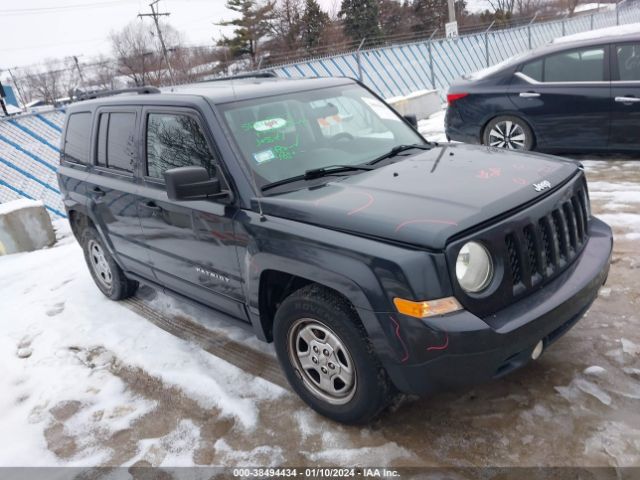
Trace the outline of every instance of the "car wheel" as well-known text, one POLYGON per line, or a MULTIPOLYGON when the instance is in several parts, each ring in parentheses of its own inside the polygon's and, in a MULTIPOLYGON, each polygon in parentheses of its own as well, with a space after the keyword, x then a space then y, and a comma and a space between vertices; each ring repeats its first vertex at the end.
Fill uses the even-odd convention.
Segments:
POLYGON ((274 322, 274 342, 279 361, 291 386, 304 401, 320 414, 342 423, 359 424, 370 422, 392 401, 395 392, 386 372, 373 352, 365 331, 354 309, 344 298, 330 290, 318 285, 310 285, 295 292, 285 299, 277 311, 274 322))
POLYGON ((84 230, 82 234, 82 243, 85 259, 95 283, 105 296, 113 300, 120 300, 134 295, 139 285, 139 283, 128 278, 114 260, 106 248, 98 232, 93 228, 89 227, 84 230))
POLYGON ((485 128, 483 136, 483 144, 488 146, 516 150, 531 150, 534 145, 534 136, 530 127, 520 118, 513 116, 500 116, 491 120, 485 128))

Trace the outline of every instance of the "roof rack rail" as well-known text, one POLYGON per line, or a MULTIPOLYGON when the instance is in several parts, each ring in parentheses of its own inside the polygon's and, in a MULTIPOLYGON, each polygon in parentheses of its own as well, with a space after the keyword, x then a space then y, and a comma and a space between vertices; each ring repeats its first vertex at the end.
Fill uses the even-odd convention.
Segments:
POLYGON ((203 80, 196 83, 202 83, 218 81, 222 81, 242 79, 259 78, 277 78, 278 76, 274 71, 270 70, 265 70, 267 71, 245 73, 229 76, 219 77, 203 80))
POLYGON ((77 100, 85 100, 98 98, 107 96, 111 96, 120 94, 125 93, 133 93, 144 94, 161 93, 161 90, 155 87, 151 86, 143 86, 139 87, 136 87, 120 89, 106 90, 91 92, 82 93, 77 96, 77 100))

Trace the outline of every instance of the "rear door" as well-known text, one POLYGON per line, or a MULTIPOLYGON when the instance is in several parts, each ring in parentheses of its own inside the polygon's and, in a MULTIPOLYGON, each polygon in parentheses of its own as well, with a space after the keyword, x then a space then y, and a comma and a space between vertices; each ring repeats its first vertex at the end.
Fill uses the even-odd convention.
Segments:
POLYGON ((514 79, 510 91, 510 96, 516 107, 532 125, 539 148, 595 149, 607 147, 610 123, 610 83, 608 63, 608 46, 594 46, 554 53, 533 60, 521 66, 514 79))
POLYGON ((205 123, 196 110, 170 107, 145 107, 143 114, 144 157, 141 189, 142 197, 137 205, 146 244, 149 250, 149 260, 158 281, 168 288, 239 318, 246 319, 240 269, 236 251, 237 240, 234 231, 234 216, 239 210, 227 200, 170 201, 167 196, 163 174, 167 169, 188 166, 204 166, 211 173, 216 172, 224 189, 229 188, 220 168, 219 155, 204 127, 205 123))
POLYGON ((612 46, 612 109, 612 117, 610 135, 610 147, 617 149, 640 149, 640 41, 632 43, 622 43, 612 46))
POLYGON ((152 277, 152 273, 146 260, 146 248, 142 240, 142 231, 137 213, 138 191, 138 184, 134 174, 138 161, 138 146, 137 129, 141 114, 141 107, 110 107, 98 109, 95 116, 94 137, 94 163, 86 180, 86 190, 99 225, 122 267, 145 277, 152 277))

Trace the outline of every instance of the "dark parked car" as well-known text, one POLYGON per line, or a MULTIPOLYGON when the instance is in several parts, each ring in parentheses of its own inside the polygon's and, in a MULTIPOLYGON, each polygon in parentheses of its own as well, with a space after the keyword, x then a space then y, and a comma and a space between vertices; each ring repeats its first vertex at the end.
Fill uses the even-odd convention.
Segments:
POLYGON ((316 411, 341 422, 367 422, 383 410, 398 391, 420 394, 500 377, 534 359, 578 320, 594 300, 608 273, 612 242, 611 228, 591 215, 584 171, 576 162, 537 155, 461 145, 429 145, 410 124, 367 89, 350 79, 283 79, 245 78, 151 93, 111 96, 70 105, 63 136, 59 181, 72 229, 82 246, 92 276, 103 294, 115 300, 135 294, 139 281, 217 310, 216 315, 249 324, 260 339, 274 342, 279 361, 293 389, 316 411))
POLYGON ((448 108, 446 116, 446 133, 449 139, 512 149, 580 152, 581 151, 640 151, 640 34, 629 35, 553 44, 511 59, 499 65, 464 78, 451 86, 448 93, 448 108))

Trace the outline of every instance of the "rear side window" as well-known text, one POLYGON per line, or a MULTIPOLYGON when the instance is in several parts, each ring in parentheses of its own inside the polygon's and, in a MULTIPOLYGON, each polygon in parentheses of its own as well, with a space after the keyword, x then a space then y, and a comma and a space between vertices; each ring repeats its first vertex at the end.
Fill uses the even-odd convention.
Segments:
POLYGON ((544 60, 544 82, 571 82, 600 81, 604 81, 604 49, 600 47, 595 48, 591 48, 568 51, 547 56, 544 60))
POLYGON ((98 165, 119 171, 131 173, 134 169, 136 155, 135 154, 135 136, 136 114, 131 112, 112 112, 100 114, 98 131, 97 160, 98 165))
POLYGON ((523 74, 534 80, 541 82, 543 81, 543 60, 541 59, 529 63, 524 65, 521 71, 523 74))
POLYGON ((72 161, 86 164, 89 163, 90 140, 91 124, 91 112, 78 113, 70 114, 68 118, 64 144, 65 159, 72 161))
POLYGON ((616 49, 618 69, 618 79, 622 81, 640 81, 640 43, 633 44, 618 45, 616 49))
POLYGON ((210 149, 204 134, 197 120, 191 115, 150 113, 148 117, 147 126, 147 160, 148 176, 159 179, 163 179, 163 174, 167 169, 189 166, 198 166, 206 168, 210 175, 214 175, 215 169, 214 163, 215 158, 210 149))

